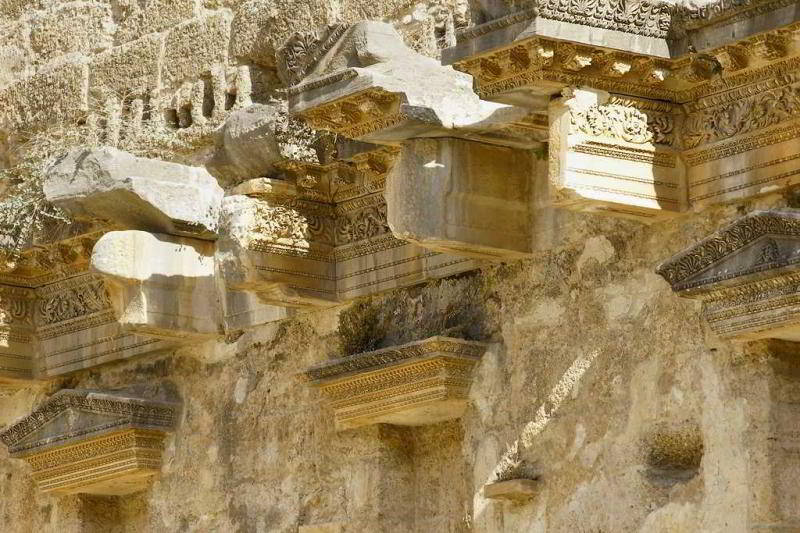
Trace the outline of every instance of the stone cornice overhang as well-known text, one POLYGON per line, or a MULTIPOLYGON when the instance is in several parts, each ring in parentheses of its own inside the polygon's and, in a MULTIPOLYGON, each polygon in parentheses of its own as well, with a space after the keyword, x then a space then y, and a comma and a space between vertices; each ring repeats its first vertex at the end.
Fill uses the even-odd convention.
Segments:
POLYGON ((568 5, 531 7, 459 32, 456 46, 443 51, 442 62, 474 75, 480 97, 501 101, 508 92, 537 83, 571 85, 587 85, 617 93, 684 103, 719 90, 718 75, 702 61, 721 61, 724 76, 746 67, 759 68, 776 59, 792 55, 787 47, 800 22, 800 12, 797 1, 775 0, 774 1, 720 2, 697 9, 664 4, 658 9, 652 7, 640 17, 603 17, 578 14, 568 5), (505 61, 509 51, 519 46, 536 47, 547 49, 547 60, 513 65, 510 72, 484 72, 476 66, 478 61, 505 61), (601 59, 590 67, 570 70, 562 68, 559 62, 564 54, 559 48, 601 59), (614 58, 630 64, 626 73, 606 75, 602 63, 614 58))
POLYGON ((385 348, 336 359, 313 367, 301 374, 301 379, 314 385, 319 386, 345 379, 359 374, 381 370, 394 366, 421 361, 427 358, 443 356, 478 361, 487 347, 483 343, 441 336, 436 336, 424 340, 412 342, 407 344, 385 348))
POLYGON ((800 255, 780 256, 708 277, 696 277, 710 270, 724 261, 733 257, 754 243, 765 237, 800 238, 800 211, 789 209, 779 209, 766 211, 761 210, 752 212, 674 256, 657 267, 656 272, 671 284, 673 290, 685 297, 713 297, 713 291, 735 286, 749 285, 765 278, 778 276, 796 270, 800 260, 800 255))
POLYGON ((139 398, 117 393, 98 391, 64 389, 56 393, 30 414, 0 432, 0 439, 14 456, 23 456, 29 453, 36 453, 82 440, 94 435, 129 429, 156 430, 164 432, 173 430, 177 422, 178 412, 178 404, 139 398), (91 413, 111 416, 112 420, 103 424, 86 428, 79 431, 69 431, 30 443, 24 441, 30 435, 70 409, 86 413, 91 413))

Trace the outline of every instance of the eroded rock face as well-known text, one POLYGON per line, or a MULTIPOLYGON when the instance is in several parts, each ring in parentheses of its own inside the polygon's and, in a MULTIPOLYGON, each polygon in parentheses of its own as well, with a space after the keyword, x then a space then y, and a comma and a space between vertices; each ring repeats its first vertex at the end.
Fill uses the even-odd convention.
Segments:
POLYGON ((44 185, 45 197, 77 218, 98 218, 126 228, 140 229, 176 235, 187 235, 204 239, 213 239, 217 231, 220 205, 224 193, 216 181, 205 169, 143 158, 112 148, 76 149, 65 156, 50 172, 44 185))

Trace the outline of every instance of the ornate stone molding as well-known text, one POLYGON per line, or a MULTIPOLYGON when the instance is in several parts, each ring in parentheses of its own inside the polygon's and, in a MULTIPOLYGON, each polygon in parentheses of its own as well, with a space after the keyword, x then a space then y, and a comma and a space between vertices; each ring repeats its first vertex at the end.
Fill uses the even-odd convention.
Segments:
POLYGON ((64 389, 52 396, 31 414, 2 431, 0 439, 8 447, 12 457, 23 459, 32 466, 34 479, 42 492, 120 495, 143 490, 160 471, 164 438, 175 428, 179 413, 177 404, 145 399, 117 392, 84 391, 64 389))
POLYGON ((465 408, 473 368, 485 351, 485 344, 444 337, 433 337, 425 340, 339 359, 313 367, 304 373, 303 378, 321 391, 333 406, 336 426, 340 430, 378 423, 405 425, 430 424, 459 417, 465 408))
POLYGON ((762 338, 778 338, 796 341, 800 336, 798 308, 800 289, 800 276, 796 272, 800 259, 800 213, 795 210, 754 211, 658 266, 657 272, 670 283, 674 291, 683 297, 699 299, 704 303, 703 314, 714 332, 724 338, 747 340, 762 338))
POLYGON ((557 206, 580 211, 597 212, 648 222, 679 214, 686 209, 685 175, 679 157, 675 132, 676 110, 668 105, 615 97, 599 91, 576 89, 565 92, 563 97, 550 104, 549 185, 549 202, 557 206))

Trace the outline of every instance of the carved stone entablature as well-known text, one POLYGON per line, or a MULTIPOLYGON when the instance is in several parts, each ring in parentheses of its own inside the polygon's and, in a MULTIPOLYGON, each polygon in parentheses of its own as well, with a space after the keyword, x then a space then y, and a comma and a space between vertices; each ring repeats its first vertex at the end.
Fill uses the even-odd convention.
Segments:
POLYGON ((701 300, 703 304, 703 314, 714 332, 721 337, 745 341, 763 338, 776 338, 800 342, 800 275, 797 268, 800 263, 800 210, 754 211, 658 266, 657 271, 680 296, 701 300))
POLYGON ((227 286, 231 289, 256 293, 263 301, 289 307, 329 306, 344 301, 463 272, 476 268, 476 263, 470 259, 434 252, 396 237, 388 225, 384 187, 396 157, 394 149, 371 147, 326 165, 295 162, 284 162, 285 179, 255 179, 236 187, 223 203, 223 232, 218 244, 218 268, 227 286))
POLYGON ((565 96, 550 105, 549 183, 550 187, 549 204, 581 211, 598 212, 649 222, 678 214, 686 209, 685 172, 676 145, 676 113, 672 106, 664 103, 616 98, 599 91, 577 89, 564 92, 565 96))
POLYGON ((472 372, 487 347, 481 343, 445 337, 433 337, 425 340, 337 359, 310 369, 304 373, 304 379, 320 390, 333 406, 336 428, 340 430, 378 423, 402 425, 418 425, 431 424, 460 417, 466 407, 472 372))
POLYGON ((288 80, 292 85, 288 91, 290 111, 301 116, 314 128, 332 131, 350 138, 373 143, 397 143, 410 138, 425 136, 457 136, 512 146, 529 147, 538 145, 537 141, 519 133, 513 126, 519 122, 524 122, 529 114, 527 110, 480 100, 472 89, 472 78, 409 49, 395 29, 389 24, 374 22, 361 22, 345 30, 334 32, 335 41, 325 40, 305 52, 305 60, 298 59, 299 40, 290 41, 282 52, 287 72, 295 73, 288 80))
POLYGON ((12 457, 24 460, 32 467, 33 477, 41 491, 63 494, 82 493, 101 495, 124 495, 145 489, 160 472, 165 437, 175 428, 179 414, 179 406, 173 403, 144 399, 120 392, 88 391, 64 389, 52 396, 31 414, 2 431, 0 439, 7 446, 12 457))

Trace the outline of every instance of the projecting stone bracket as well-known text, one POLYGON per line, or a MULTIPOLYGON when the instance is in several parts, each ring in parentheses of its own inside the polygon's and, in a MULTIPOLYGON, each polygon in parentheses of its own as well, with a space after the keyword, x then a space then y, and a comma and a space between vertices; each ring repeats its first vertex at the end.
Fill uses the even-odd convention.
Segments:
POLYGON ((415 426, 435 423, 460 417, 467 405, 467 397, 473 370, 487 347, 481 343, 445 337, 433 337, 425 340, 337 359, 310 369, 303 374, 303 379, 322 392, 333 407, 336 427, 340 430, 378 423, 415 426))
POLYGON ((652 222, 679 214, 687 209, 686 175, 677 145, 675 129, 675 112, 669 104, 614 97, 604 91, 566 88, 563 96, 550 104, 549 187, 548 204, 578 211, 605 213, 646 222, 652 222))
POLYGON ((434 251, 484 259, 497 260, 522 257, 530 253, 530 196, 534 162, 532 148, 541 148, 540 123, 526 108, 483 101, 473 92, 471 76, 456 71, 409 49, 391 24, 364 21, 348 28, 341 27, 308 43, 308 36, 295 36, 283 50, 284 72, 292 86, 289 90, 290 109, 315 128, 329 130, 358 141, 402 146, 386 185, 387 222, 395 237, 434 251), (311 47, 298 54, 300 45, 311 47))
POLYGON ((657 272, 671 284, 673 291, 683 297, 697 299, 703 302, 703 315, 714 332, 723 338, 745 341, 763 338, 773 338, 800 341, 800 243, 800 210, 785 209, 753 212, 671 258, 658 267, 657 272))
POLYGON ((488 499, 504 500, 519 503, 532 499, 537 493, 539 489, 539 484, 536 480, 522 479, 514 479, 510 480, 499 481, 486 484, 483 489, 483 496, 488 499))
POLYGON ((174 430, 179 414, 179 404, 147 399, 121 392, 87 391, 65 389, 58 392, 32 413, 0 433, 0 439, 7 446, 12 457, 24 460, 31 466, 36 483, 41 491, 63 494, 84 493, 100 495, 124 495, 145 489, 160 472, 165 438, 174 430))

